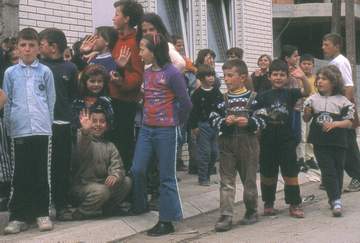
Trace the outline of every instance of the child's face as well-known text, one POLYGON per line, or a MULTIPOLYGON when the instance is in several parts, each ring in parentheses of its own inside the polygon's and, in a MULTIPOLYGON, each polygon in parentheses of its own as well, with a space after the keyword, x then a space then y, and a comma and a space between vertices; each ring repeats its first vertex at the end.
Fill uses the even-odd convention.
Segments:
POLYGON ((57 52, 57 50, 56 46, 50 44, 46 39, 42 39, 41 41, 40 39, 40 55, 43 57, 48 58, 50 57, 57 52))
POLYGON ((152 64, 153 64, 155 60, 153 52, 152 52, 147 48, 148 40, 144 39, 143 38, 140 42, 140 50, 139 54, 145 64, 145 65, 152 64))
POLYGON ((333 88, 333 86, 330 80, 325 76, 320 73, 317 78, 316 82, 318 91, 322 94, 325 95, 331 95, 333 88))
POLYGON ((158 32, 154 25, 148 22, 146 22, 144 21, 141 25, 142 32, 143 36, 149 34, 154 34, 152 35, 158 34, 158 32))
POLYGON ((37 40, 27 40, 21 39, 18 41, 17 48, 19 52, 19 55, 23 62, 28 65, 32 64, 37 57, 37 56, 39 53, 39 44, 37 40))
POLYGON ((264 56, 260 58, 258 62, 258 65, 260 69, 266 70, 268 69, 270 64, 270 60, 265 56, 264 56))
POLYGON ((210 88, 214 85, 215 81, 215 77, 212 75, 207 75, 209 76, 205 76, 204 80, 201 81, 202 86, 204 86, 206 88, 210 88))
POLYGON ((65 49, 64 53, 63 57, 64 55, 64 60, 67 61, 71 61, 72 57, 72 54, 70 49, 68 48, 66 49, 65 49))
POLYGON ((104 86, 104 83, 102 75, 98 75, 94 76, 91 76, 86 82, 86 86, 89 91, 94 94, 98 94, 99 93, 103 90, 104 86))
POLYGON ((94 51, 99 51, 99 52, 103 51, 107 48, 108 44, 107 42, 101 35, 97 34, 96 35, 96 41, 94 47, 94 51))
POLYGON ((210 53, 208 54, 204 57, 204 64, 209 65, 209 66, 214 68, 215 66, 215 62, 213 57, 210 53))
POLYGON ((129 20, 129 16, 124 16, 122 10, 122 6, 120 6, 115 9, 115 14, 112 20, 113 20, 113 24, 115 28, 115 29, 119 30, 123 30, 128 24, 129 20))
POLYGON ((290 57, 286 57, 286 60, 289 66, 296 66, 298 64, 300 57, 298 51, 296 51, 298 50, 294 51, 292 55, 290 57))
POLYGON ((269 78, 272 84, 272 88, 277 89, 282 88, 286 85, 288 80, 288 76, 286 72, 282 71, 278 70, 280 71, 272 71, 270 75, 269 74, 269 78))
POLYGON ((92 124, 91 131, 94 136, 99 137, 103 136, 107 129, 108 128, 106 118, 104 113, 92 113, 90 119, 91 117, 92 124))
POLYGON ((16 64, 19 62, 19 53, 18 49, 14 49, 10 54, 11 62, 11 64, 15 65, 16 64))
POLYGON ((176 39, 175 48, 179 53, 183 53, 184 47, 184 41, 182 39, 178 39, 177 41, 176 39))
POLYGON ((305 74, 311 74, 313 70, 314 66, 314 63, 312 61, 308 60, 305 60, 300 63, 300 67, 305 74))
POLYGON ((338 53, 339 53, 339 47, 334 45, 332 41, 328 40, 323 40, 322 44, 322 48, 324 56, 328 58, 332 58, 333 57, 338 53))
POLYGON ((224 74, 224 80, 228 90, 229 92, 235 91, 243 87, 244 87, 244 83, 247 77, 247 75, 243 74, 239 74, 236 67, 232 67, 231 69, 225 69, 223 70, 224 74))

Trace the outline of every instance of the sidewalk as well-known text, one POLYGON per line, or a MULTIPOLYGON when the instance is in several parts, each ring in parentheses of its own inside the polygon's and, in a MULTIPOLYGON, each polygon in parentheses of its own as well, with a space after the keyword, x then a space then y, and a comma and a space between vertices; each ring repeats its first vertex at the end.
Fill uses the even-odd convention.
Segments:
MULTIPOLYGON (((48 232, 39 232, 37 228, 33 228, 25 232, 15 235, 0 236, 0 242, 32 242, 36 243, 49 242, 105 242, 123 239, 149 229, 157 222, 158 214, 157 212, 152 211, 139 216, 115 217, 98 220, 91 220, 72 222, 55 222, 55 230, 48 232)), ((182 199, 182 205, 185 219, 189 218, 215 210, 219 208, 219 184, 215 183, 208 187, 199 186, 197 182, 197 175, 190 175, 185 172, 179 172, 178 177, 182 179, 179 184, 180 192, 182 199)), ((317 181, 319 178, 317 173, 300 173, 299 178, 301 184, 311 181, 317 181)), ((0 213, 0 223, 1 235, 8 219, 8 213, 0 213)), ((242 193, 243 189, 238 177, 237 183, 236 202, 242 201, 242 193)), ((283 181, 280 175, 277 191, 283 190, 283 181)), ((218 175, 213 175, 212 181, 219 181, 218 175)), ((258 174, 257 184, 260 193, 260 183, 258 174)))

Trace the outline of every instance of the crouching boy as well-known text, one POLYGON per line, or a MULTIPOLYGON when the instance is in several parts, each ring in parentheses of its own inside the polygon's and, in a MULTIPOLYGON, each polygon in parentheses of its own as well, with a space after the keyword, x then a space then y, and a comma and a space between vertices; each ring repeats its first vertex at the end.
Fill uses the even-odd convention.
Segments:
POLYGON ((77 138, 77 145, 73 154, 74 181, 70 191, 70 197, 76 208, 71 214, 64 217, 63 220, 79 220, 101 216, 104 211, 114 214, 120 209, 120 205, 131 190, 131 179, 125 176, 125 172, 121 158, 114 144, 108 141, 105 135, 109 128, 112 114, 112 109, 101 104, 95 104, 89 111, 85 110, 80 114, 80 121, 81 127, 78 131, 77 138))
POLYGON ((220 132, 219 142, 220 158, 220 176, 221 180, 220 193, 220 206, 221 216, 215 226, 215 231, 226 231, 232 229, 232 222, 235 194, 236 173, 238 172, 244 187, 243 197, 246 208, 246 214, 239 224, 252 224, 257 222, 257 201, 258 195, 256 183, 256 174, 259 156, 259 147, 258 140, 255 133, 265 125, 263 120, 254 116, 250 108, 255 101, 256 92, 248 91, 244 85, 248 77, 248 70, 245 62, 237 59, 227 61, 223 66, 224 78, 228 91, 217 103, 217 109, 210 114, 211 125, 217 128, 220 132))

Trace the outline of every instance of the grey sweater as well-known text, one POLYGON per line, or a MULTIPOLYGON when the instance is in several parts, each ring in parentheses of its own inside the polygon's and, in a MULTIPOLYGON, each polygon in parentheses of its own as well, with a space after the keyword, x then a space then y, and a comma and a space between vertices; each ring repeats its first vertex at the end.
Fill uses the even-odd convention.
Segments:
POLYGON ((125 172, 121 158, 117 149, 113 143, 104 140, 104 139, 95 137, 79 129, 77 136, 77 145, 73 152, 72 156, 73 176, 74 174, 73 183, 76 184, 86 184, 95 182, 100 183, 104 183, 107 177, 112 176, 119 178, 120 183, 125 176, 125 172))

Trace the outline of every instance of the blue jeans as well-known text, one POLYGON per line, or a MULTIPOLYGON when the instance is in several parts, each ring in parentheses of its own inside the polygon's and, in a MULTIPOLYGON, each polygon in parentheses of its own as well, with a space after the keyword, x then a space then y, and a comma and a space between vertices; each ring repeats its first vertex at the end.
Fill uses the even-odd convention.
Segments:
POLYGON ((134 211, 140 213, 146 211, 147 207, 147 180, 147 170, 151 162, 155 155, 159 164, 160 180, 160 193, 159 216, 159 221, 178 221, 182 219, 183 214, 176 176, 175 166, 177 149, 178 129, 175 127, 151 127, 144 125, 140 130, 139 136, 137 141, 133 163, 131 170, 133 177, 133 205, 134 211))
POLYGON ((210 180, 210 170, 214 165, 219 156, 219 152, 217 140, 217 130, 211 127, 208 122, 198 122, 199 133, 197 139, 197 148, 198 170, 199 182, 204 182, 210 180))

